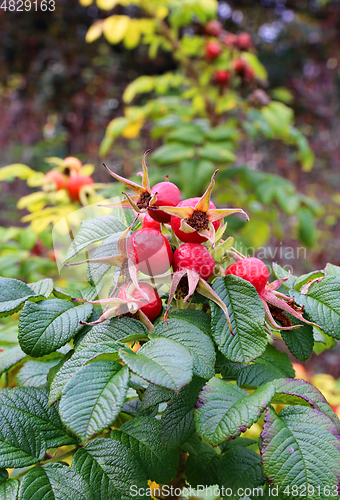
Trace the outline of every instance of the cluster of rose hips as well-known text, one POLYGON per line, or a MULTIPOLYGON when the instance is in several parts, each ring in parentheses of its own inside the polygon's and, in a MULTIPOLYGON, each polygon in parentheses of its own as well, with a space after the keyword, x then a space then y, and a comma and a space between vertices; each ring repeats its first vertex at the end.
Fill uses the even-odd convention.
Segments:
POLYGON ((48 189, 51 185, 54 191, 58 191, 62 189, 66 189, 71 200, 74 201, 80 201, 80 191, 86 186, 91 186, 94 182, 90 176, 85 175, 81 173, 82 164, 79 159, 73 157, 69 157, 64 160, 63 171, 57 170, 52 170, 47 173, 44 178, 44 184, 48 189))
MULTIPOLYGON (((238 35, 224 31, 222 25, 218 20, 210 20, 205 27, 205 33, 216 38, 215 40, 209 40, 205 47, 205 58, 209 61, 215 60, 223 53, 223 46, 235 49, 235 51, 245 51, 251 49, 253 45, 249 34, 245 32, 241 33, 238 35)), ((233 61, 231 70, 224 69, 220 69, 215 72, 214 78, 215 82, 222 86, 227 86, 230 82, 233 74, 240 77, 244 83, 249 84, 254 80, 254 72, 245 59, 238 57, 233 61)))
MULTIPOLYGON (((227 307, 208 282, 214 276, 234 275, 251 283, 258 293, 266 314, 266 322, 278 330, 290 330, 303 325, 293 325, 287 313, 303 322, 317 326, 306 319, 303 315, 303 308, 298 307, 292 298, 286 296, 277 290, 288 277, 268 283, 269 273, 265 264, 257 258, 247 258, 226 245, 222 238, 226 225, 220 227, 223 219, 231 214, 240 213, 246 215, 241 208, 216 208, 210 199, 217 170, 213 175, 206 192, 200 197, 182 200, 180 191, 177 186, 168 180, 150 187, 148 172, 145 161, 146 153, 143 159, 143 181, 141 186, 113 172, 104 165, 112 176, 133 191, 135 195, 125 194, 125 199, 118 203, 106 207, 120 207, 133 209, 136 217, 131 226, 124 231, 118 241, 118 254, 100 259, 89 259, 83 262, 95 262, 117 266, 120 270, 116 285, 109 298, 89 301, 94 304, 107 305, 99 319, 89 324, 98 324, 113 316, 124 314, 128 311, 133 314, 138 313, 140 319, 152 331, 152 323, 159 315, 163 307, 161 298, 153 284, 171 282, 167 309, 163 317, 166 322, 172 301, 175 296, 184 303, 190 301, 195 291, 215 302, 223 310, 232 335, 232 327, 227 307), (137 220, 142 220, 142 228, 129 233, 137 220), (228 263, 230 257, 237 261, 224 269, 222 262, 228 263), (217 249, 222 250, 222 260, 217 257, 217 249), (138 273, 145 275, 140 279, 138 273)), ((86 299, 73 299, 82 302, 86 299)))

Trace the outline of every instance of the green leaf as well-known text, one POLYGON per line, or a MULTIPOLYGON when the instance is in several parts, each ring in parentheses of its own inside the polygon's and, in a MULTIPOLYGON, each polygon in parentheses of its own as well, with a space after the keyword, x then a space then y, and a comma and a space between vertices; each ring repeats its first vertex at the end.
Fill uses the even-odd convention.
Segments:
POLYGON ((0 469, 0 484, 8 480, 8 471, 5 469, 0 469))
POLYGON ((227 440, 237 437, 254 423, 257 421, 260 415, 275 395, 275 387, 271 384, 262 386, 249 395, 247 392, 230 383, 217 378, 212 378, 203 388, 197 399, 195 414, 195 424, 197 432, 201 435, 203 439, 213 445, 217 445, 227 440))
POLYGON ((61 417, 66 426, 69 428, 84 441, 105 429, 112 424, 120 411, 124 403, 128 387, 129 375, 128 369, 116 363, 109 361, 99 361, 82 367, 66 385, 63 391, 59 409, 61 417))
POLYGON ((174 164, 178 163, 182 161, 193 157, 195 152, 192 147, 186 146, 179 144, 173 144, 169 145, 164 145, 160 147, 152 154, 152 158, 153 162, 160 166, 165 166, 174 164))
POLYGON ((125 317, 120 318, 114 318, 101 324, 94 326, 83 338, 77 347, 75 352, 70 359, 67 359, 54 378, 51 384, 49 401, 51 405, 60 398, 65 385, 83 365, 102 354, 106 353, 111 355, 119 350, 123 346, 117 342, 121 339, 125 341, 130 340, 147 339, 147 331, 145 327, 141 322, 131 318, 125 317))
POLYGON ((56 358, 51 360, 43 361, 27 361, 21 369, 17 376, 18 385, 22 386, 31 387, 41 387, 47 384, 47 377, 50 369, 56 365, 60 362, 60 358, 56 358))
POLYGON ((161 439, 160 432, 160 421, 152 417, 139 417, 131 420, 123 424, 120 429, 121 434, 114 431, 111 435, 114 439, 119 437, 120 441, 132 450, 135 456, 140 463, 148 478, 159 483, 167 483, 173 479, 176 475, 179 464, 179 451, 175 448, 168 449, 161 439))
POLYGON ((19 496, 20 500, 95 500, 96 498, 82 477, 76 472, 64 464, 58 463, 51 463, 41 467, 36 467, 30 470, 24 477, 20 487, 19 496))
POLYGON ((301 242, 306 246, 310 248, 314 246, 315 242, 316 234, 316 230, 314 217, 312 213, 309 209, 300 208, 297 213, 299 221, 298 230, 298 237, 301 242))
POLYGON ((174 395, 173 391, 151 384, 149 384, 144 393, 142 401, 142 407, 141 405, 142 410, 147 410, 158 405, 158 404, 169 401, 174 395))
POLYGON ((47 278, 34 283, 30 283, 29 282, 28 287, 32 289, 35 295, 47 298, 50 296, 53 290, 53 280, 49 278, 47 278))
POLYGON ((292 498, 283 492, 286 488, 296 486, 299 490, 306 486, 306 494, 315 500, 338 498, 337 490, 340 473, 340 455, 338 441, 331 421, 328 417, 313 409, 299 406, 283 409, 278 416, 272 408, 268 408, 262 433, 262 448, 261 452, 265 474, 272 484, 279 486, 279 492, 283 493, 283 498, 292 498), (330 493, 325 492, 324 487, 329 489, 330 493))
MULTIPOLYGON (((100 259, 114 255, 119 255, 117 244, 118 244, 118 240, 122 233, 120 232, 105 239, 103 243, 95 250, 91 256, 91 259, 100 259)), ((95 286, 99 283, 104 276, 110 269, 112 266, 100 263, 90 262, 87 268, 86 274, 86 278, 88 282, 95 286)))
POLYGON ((79 321, 86 321, 92 312, 92 304, 87 304, 77 305, 65 300, 57 299, 43 301, 37 304, 31 303, 26 303, 19 320, 19 331, 18 340, 23 351, 34 357, 38 357, 52 352, 61 347, 71 340, 82 327, 79 321))
POLYGON ((282 338, 286 344, 291 353, 299 360, 305 362, 312 355, 314 343, 313 330, 313 326, 303 323, 296 318, 286 313, 293 325, 302 324, 300 328, 292 330, 282 330, 281 333, 282 338))
POLYGON ((231 361, 245 363, 247 363, 260 356, 265 351, 267 344, 267 336, 263 328, 265 316, 263 305, 255 288, 247 281, 235 276, 229 275, 224 278, 218 278, 213 285, 214 290, 227 306, 234 335, 231 335, 227 321, 223 312, 218 306, 213 303, 211 304, 212 312, 212 329, 214 339, 222 353, 231 361))
MULTIPOLYGON (((32 287, 33 285, 29 286, 21 281, 14 279, 0 277, 0 317, 3 317, 11 315, 20 310, 24 303, 29 300, 34 301, 39 301, 46 297, 42 294, 36 293, 32 287)), ((39 285, 36 289, 40 289, 39 285)))
POLYGON ((2 423, 0 433, 0 467, 23 467, 32 465, 42 459, 45 454, 46 449, 75 443, 75 438, 67 434, 61 422, 56 408, 48 409, 48 395, 45 389, 15 387, 14 389, 5 389, 0 392, 0 414, 2 423))
POLYGON ((105 438, 92 440, 83 448, 77 451, 72 462, 72 469, 78 472, 90 487, 94 494, 94 500, 130 500, 133 496, 136 500, 151 499, 146 495, 141 495, 137 494, 139 488, 147 489, 147 478, 139 462, 132 451, 119 441, 105 438))
POLYGON ((257 358, 254 363, 247 366, 240 372, 237 382, 239 386, 249 387, 249 388, 263 385, 273 380, 285 377, 294 377, 295 373, 288 355, 277 350, 274 346, 268 345, 266 350, 261 357, 257 358))
POLYGON ((120 354, 122 360, 133 372, 149 382, 171 390, 177 392, 191 381, 193 373, 193 359, 189 351, 179 343, 167 338, 155 338, 146 343, 138 350, 136 354, 132 352, 121 351, 120 354))
POLYGON ((194 197, 205 191, 207 185, 209 185, 211 177, 215 169, 215 165, 209 161, 192 158, 180 163, 178 168, 179 172, 179 180, 183 197, 187 198, 194 197), (190 179, 190 183, 186 182, 189 177, 190 179))
POLYGON ((160 337, 165 337, 173 340, 179 343, 188 349, 193 358, 193 370, 194 374, 205 379, 209 379, 214 375, 215 351, 213 343, 209 336, 202 330, 198 326, 176 317, 176 319, 169 319, 167 324, 164 322, 158 323, 150 336, 151 338, 160 337))
POLYGON ((1 375, 17 364, 21 361, 26 357, 26 355, 22 350, 19 345, 15 345, 15 346, 5 350, 1 353, 0 354, 0 375, 1 375))
POLYGON ((209 140, 214 141, 220 142, 221 141, 235 141, 239 136, 240 135, 238 131, 234 128, 229 125, 220 125, 208 131, 205 135, 209 140))
POLYGON ((223 145, 217 144, 207 144, 198 150, 198 155, 203 159, 211 161, 219 164, 220 163, 232 162, 236 160, 235 154, 228 148, 223 145))
POLYGON ((155 82, 155 78, 151 76, 144 76, 144 75, 137 78, 132 82, 128 85, 123 94, 123 101, 128 104, 131 103, 135 96, 140 93, 147 93, 151 92, 154 88, 155 82))
POLYGON ((178 309, 180 310, 170 312, 168 317, 171 318, 182 320, 186 322, 191 323, 196 326, 199 325, 199 328, 204 331, 207 335, 211 335, 211 316, 205 312, 192 309, 178 309))
POLYGON ((65 262, 69 261, 73 257, 90 245, 113 235, 113 233, 120 233, 124 231, 126 227, 121 220, 113 216, 101 216, 91 220, 83 222, 79 231, 67 252, 65 262))
POLYGON ((177 447, 186 442, 195 431, 194 416, 194 409, 197 397, 204 384, 203 380, 197 377, 195 377, 188 385, 182 388, 180 392, 172 397, 167 406, 162 416, 160 423, 160 432, 161 438, 165 446, 169 448, 177 447))
POLYGON ((171 141, 190 144, 200 145, 203 141, 203 133, 199 127, 192 124, 189 124, 178 127, 168 134, 167 134, 166 138, 168 142, 173 142, 171 141))
POLYGON ((326 276, 336 276, 340 278, 340 267, 329 263, 326 265, 325 272, 326 276))
POLYGON ((198 435, 192 435, 195 440, 195 447, 193 448, 190 441, 182 447, 185 451, 189 452, 189 456, 187 460, 185 471, 186 476, 189 483, 194 489, 201 485, 210 486, 215 486, 218 482, 218 476, 217 469, 220 456, 217 454, 216 449, 207 443, 200 441, 198 435))
POLYGON ((327 276, 320 281, 320 282, 312 284, 309 289, 307 295, 292 291, 291 294, 299 305, 304 305, 306 311, 315 323, 319 325, 326 334, 336 339, 340 340, 340 303, 339 299, 340 289, 340 279, 336 276, 327 276))
POLYGON ((235 446, 228 450, 221 456, 218 465, 218 484, 226 489, 231 489, 234 493, 232 498, 239 499, 242 495, 238 495, 238 490, 248 488, 252 490, 264 484, 266 480, 261 463, 261 457, 254 451, 245 447, 239 446, 235 446))
POLYGON ((295 280, 296 280, 296 276, 290 274, 283 268, 276 263, 273 263, 273 270, 275 275, 278 279, 289 278, 281 285, 287 289, 289 289, 293 288, 295 280))
POLYGON ((18 481, 14 479, 11 479, 7 481, 0 484, 0 500, 16 500, 17 498, 19 487, 19 481, 18 481))
POLYGON ((320 270, 321 271, 314 271, 307 274, 302 275, 297 278, 296 279, 294 283, 294 290, 298 291, 302 290, 300 289, 309 282, 317 278, 323 278, 325 274, 324 271, 320 270))
POLYGON ((216 373, 220 373, 223 379, 228 380, 238 380, 239 375, 246 365, 241 363, 233 362, 227 360, 224 355, 218 351, 216 361, 216 373))

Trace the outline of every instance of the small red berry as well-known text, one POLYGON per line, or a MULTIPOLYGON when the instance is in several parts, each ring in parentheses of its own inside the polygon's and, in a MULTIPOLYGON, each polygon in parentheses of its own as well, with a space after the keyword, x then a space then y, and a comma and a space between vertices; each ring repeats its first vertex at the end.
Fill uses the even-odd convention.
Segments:
POLYGON ((236 43, 239 49, 242 50, 246 50, 252 47, 252 43, 251 36, 250 37, 249 33, 243 32, 237 36, 237 40, 236 43))
POLYGON ((57 190, 63 189, 65 186, 65 178, 62 173, 56 170, 53 170, 49 172, 44 176, 44 180, 46 183, 50 183, 50 182, 55 184, 57 190))
POLYGON ((244 73, 244 80, 246 83, 250 83, 254 80, 255 76, 254 70, 251 67, 247 66, 244 73))
MULTIPOLYGON (((160 313, 162 309, 162 302, 155 288, 153 288, 150 284, 146 283, 139 283, 140 289, 148 296, 149 302, 139 308, 148 318, 152 323, 160 313)), ((118 294, 118 298, 125 300, 129 300, 127 294, 127 290, 130 285, 126 284, 120 289, 118 294)), ((137 300, 144 299, 145 301, 145 298, 136 287, 133 292, 129 294, 132 297, 137 300)))
POLYGON ((228 84, 230 81, 230 75, 229 71, 225 70, 217 70, 215 74, 215 79, 218 84, 223 85, 228 85, 228 84))
POLYGON ((206 280, 213 274, 215 266, 215 262, 213 257, 210 254, 207 249, 200 244, 196 243, 185 243, 176 250, 174 254, 174 270, 176 271, 184 269, 191 269, 197 272, 200 276, 202 278, 206 280))
POLYGON ((84 186, 93 184, 94 182, 92 178, 88 176, 79 174, 79 175, 70 176, 67 181, 67 189, 70 197, 72 201, 79 201, 80 199, 79 195, 80 191, 84 186))
POLYGON ((222 50, 219 42, 217 41, 210 41, 206 44, 205 51, 205 55, 206 59, 210 61, 216 58, 221 54, 222 50))
POLYGON ((257 291, 260 295, 264 290, 269 278, 269 274, 268 270, 266 266, 262 261, 257 258, 246 258, 228 266, 225 272, 226 275, 231 274, 242 278, 248 281, 255 287, 257 291))
MULTIPOLYGON (((181 223, 181 219, 175 216, 171 216, 171 225, 172 229, 176 235, 181 241, 191 243, 202 243, 208 240, 206 238, 197 233, 199 232, 186 233, 180 229, 181 223)), ((190 198, 181 202, 176 206, 180 207, 192 207, 194 208, 200 199, 198 196, 194 198, 190 198)), ((216 231, 220 225, 220 221, 213 221, 213 225, 216 231)), ((210 201, 209 205, 209 209, 216 209, 215 205, 210 201)))
POLYGON ((31 249, 31 255, 40 256, 44 253, 45 249, 45 248, 40 239, 39 238, 36 242, 35 246, 31 249))
POLYGON ((229 33, 228 33, 224 36, 223 41, 224 45, 228 47, 232 47, 236 45, 237 44, 238 38, 235 34, 229 33))
POLYGON ((236 74, 242 77, 244 76, 244 73, 247 66, 247 64, 245 60, 241 58, 239 58, 233 61, 233 67, 236 74))
POLYGON ((139 271, 149 276, 153 276, 167 272, 171 267, 173 260, 173 254, 169 242, 160 232, 155 229, 145 228, 147 229, 141 229, 133 233, 127 241, 127 253, 128 257, 136 266, 139 271))
POLYGON ((206 34, 209 34, 207 35, 218 37, 222 31, 223 28, 221 23, 217 20, 211 20, 205 25, 204 29, 206 34))
POLYGON ((160 232, 161 232, 161 224, 155 220, 147 213, 146 213, 143 219, 142 226, 143 229, 147 228, 152 229, 154 229, 160 232))
MULTIPOLYGON (((176 185, 172 183, 167 181, 163 181, 155 185, 150 189, 152 194, 157 194, 157 200, 155 206, 159 207, 164 206, 176 206, 180 203, 181 199, 181 193, 179 189, 176 185)), ((166 223, 170 222, 171 216, 163 211, 153 208, 149 208, 149 214, 152 218, 158 222, 166 223)))

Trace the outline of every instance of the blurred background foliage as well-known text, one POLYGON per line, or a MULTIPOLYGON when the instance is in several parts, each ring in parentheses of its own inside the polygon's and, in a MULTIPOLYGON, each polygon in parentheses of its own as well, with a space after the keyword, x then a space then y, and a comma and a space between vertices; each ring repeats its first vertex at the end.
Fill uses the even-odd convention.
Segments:
MULTIPOLYGON (((274 259, 282 265, 292 265, 296 274, 323 267, 329 261, 340 266, 340 152, 340 64, 340 5, 338 1, 300 0, 223 1, 205 0, 121 0, 58 0, 55 12, 0 12, 0 167, 15 163, 27 165, 36 172, 46 173, 52 168, 46 158, 76 156, 84 163, 96 166, 92 177, 98 185, 112 181, 101 164, 103 160, 119 174, 132 177, 140 170, 142 154, 149 148, 153 153, 148 158, 154 183, 169 174, 171 181, 178 182, 186 198, 201 194, 215 168, 220 168, 214 198, 216 202, 244 208, 252 218, 248 225, 236 217, 230 220, 228 229, 243 246, 270 248, 274 259), (225 45, 220 35, 221 56, 207 61, 206 43, 216 39, 206 28, 207 21, 218 18, 227 34, 250 33, 252 45, 243 50, 225 45), (241 56, 254 72, 250 80, 236 74, 235 62, 241 56), (223 70, 231 72, 231 82, 224 86, 218 83, 216 72, 223 70), (296 259, 296 247, 307 246, 306 258, 296 259)), ((0 275, 33 281, 47 275, 57 275, 50 234, 52 220, 34 231, 27 225, 32 209, 20 200, 40 190, 40 185, 31 185, 13 172, 1 177, 0 219, 0 275)), ((44 208, 75 210, 75 205, 61 199, 46 199, 44 208)), ((101 195, 112 196, 121 191, 115 182, 101 195)), ((332 374, 340 376, 338 363, 329 358, 332 374)))

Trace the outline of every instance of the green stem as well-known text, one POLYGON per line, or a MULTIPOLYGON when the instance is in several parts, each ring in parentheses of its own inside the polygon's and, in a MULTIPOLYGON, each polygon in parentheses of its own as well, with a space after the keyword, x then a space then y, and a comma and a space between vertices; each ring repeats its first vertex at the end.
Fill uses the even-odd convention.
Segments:
POLYGON ((79 448, 81 447, 77 445, 75 448, 61 455, 52 458, 47 460, 41 461, 36 464, 32 467, 14 476, 11 476, 10 479, 18 479, 22 477, 26 474, 33 468, 38 466, 42 466, 49 463, 56 463, 61 461, 73 455, 79 448))

